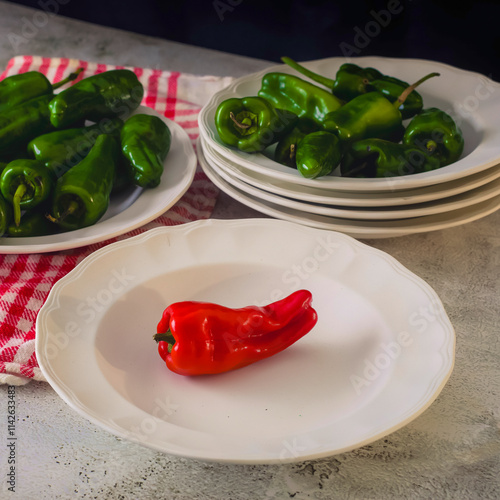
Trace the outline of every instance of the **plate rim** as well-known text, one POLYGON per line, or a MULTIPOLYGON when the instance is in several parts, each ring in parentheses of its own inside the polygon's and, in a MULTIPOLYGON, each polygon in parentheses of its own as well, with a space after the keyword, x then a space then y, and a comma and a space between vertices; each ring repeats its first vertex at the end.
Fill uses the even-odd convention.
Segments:
MULTIPOLYGON (((214 219, 200 220, 174 226, 167 226, 155 228, 125 240, 118 241, 100 249, 87 256, 71 271, 53 286, 37 318, 36 325, 35 350, 41 371, 57 394, 74 410, 89 421, 115 435, 164 453, 211 462, 223 463, 258 464, 289 463, 323 458, 346 452, 366 445, 392 433, 405 426, 424 412, 436 400, 452 374, 455 362, 456 334, 453 326, 436 291, 428 283, 386 252, 370 246, 342 233, 335 232, 334 236, 355 249, 378 257, 390 264, 391 272, 395 272, 400 278, 410 281, 413 287, 417 287, 436 306, 440 308, 439 323, 444 335, 440 344, 436 351, 441 357, 442 363, 433 375, 432 382, 417 403, 412 402, 409 410, 400 417, 398 422, 362 440, 335 450, 328 450, 285 458, 281 457, 265 458, 248 457, 244 458, 203 456, 198 453, 187 452, 181 453, 166 449, 151 442, 145 442, 136 438, 125 429, 120 432, 117 428, 108 425, 91 412, 85 410, 84 404, 70 396, 72 392, 57 375, 42 353, 43 346, 50 337, 50 332, 44 331, 42 327, 46 317, 57 302, 66 284, 74 282, 77 277, 85 273, 86 269, 104 255, 117 250, 143 243, 146 239, 153 238, 175 231, 181 234, 188 231, 195 231, 199 228, 208 226, 226 227, 243 224, 247 227, 263 224, 267 225, 286 226, 291 230, 316 234, 326 232, 280 220, 255 218, 239 220, 222 220, 214 219)), ((138 410, 147 415, 143 410, 138 410)))
MULTIPOLYGON (((341 232, 354 238, 375 239, 398 237, 446 229, 474 221, 487 216, 500 209, 500 194, 477 204, 479 205, 488 203, 487 207, 483 210, 470 216, 464 216, 456 220, 446 222, 446 216, 457 212, 467 210, 462 208, 445 213, 413 218, 408 221, 419 221, 419 219, 432 217, 439 220, 432 226, 384 228, 384 229, 370 227, 370 222, 375 224, 381 221, 364 221, 350 220, 361 225, 348 224, 349 220, 338 219, 342 224, 327 220, 336 218, 314 214, 305 214, 289 208, 279 206, 251 196, 230 184, 209 170, 205 168, 205 158, 200 155, 199 159, 201 167, 212 182, 220 189, 241 203, 268 216, 312 227, 316 229, 323 229, 341 232), (492 206, 494 199, 496 203, 492 206)), ((390 219, 388 223, 394 225, 399 221, 390 219)))
POLYGON ((301 185, 289 183, 289 187, 276 186, 273 182, 279 182, 286 183, 286 181, 266 178, 259 179, 251 175, 262 175, 259 173, 245 170, 223 158, 218 156, 200 135, 200 142, 204 150, 209 152, 220 168, 247 183, 259 189, 283 196, 296 197, 301 200, 315 203, 351 207, 394 207, 402 205, 426 203, 449 197, 458 195, 483 186, 500 178, 500 169, 494 172, 497 165, 471 175, 467 178, 476 177, 471 184, 463 179, 457 179, 443 183, 413 189, 373 193, 350 191, 342 191, 336 192, 332 190, 327 194, 309 194, 310 199, 299 189, 301 185), (446 186, 453 183, 460 183, 451 187, 446 186), (344 198, 336 198, 340 193, 344 198), (436 185, 443 189, 436 190, 436 185))
POLYGON ((264 201, 307 213, 345 219, 352 219, 364 221, 406 219, 432 215, 436 215, 471 206, 494 197, 500 195, 500 178, 475 189, 471 189, 457 195, 428 202, 436 204, 437 210, 421 204, 414 205, 408 204, 411 208, 404 208, 404 206, 388 207, 378 211, 370 211, 370 207, 359 207, 359 210, 352 210, 352 207, 315 205, 314 203, 296 199, 289 196, 280 195, 261 189, 234 177, 224 169, 219 167, 211 157, 207 155, 201 141, 197 141, 197 152, 203 151, 206 160, 205 169, 210 169, 221 178, 235 187, 259 198, 264 201), (457 196, 468 197, 464 202, 451 199, 457 196), (494 190, 490 189, 492 182, 496 182, 494 190), (476 190, 480 190, 479 196, 476 190))

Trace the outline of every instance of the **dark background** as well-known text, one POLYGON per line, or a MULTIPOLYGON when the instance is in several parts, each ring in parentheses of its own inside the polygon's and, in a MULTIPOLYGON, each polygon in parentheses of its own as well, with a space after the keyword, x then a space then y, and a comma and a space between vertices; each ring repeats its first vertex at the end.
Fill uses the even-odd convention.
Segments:
POLYGON ((56 7, 60 15, 143 34, 232 53, 279 62, 280 56, 287 55, 298 60, 306 60, 338 56, 384 56, 428 59, 447 63, 461 68, 479 72, 500 82, 500 2, 496 0, 482 1, 462 0, 389 0, 375 1, 344 0, 340 1, 310 0, 273 1, 269 0, 194 0, 184 1, 140 0, 16 0, 15 3, 50 11, 56 7))

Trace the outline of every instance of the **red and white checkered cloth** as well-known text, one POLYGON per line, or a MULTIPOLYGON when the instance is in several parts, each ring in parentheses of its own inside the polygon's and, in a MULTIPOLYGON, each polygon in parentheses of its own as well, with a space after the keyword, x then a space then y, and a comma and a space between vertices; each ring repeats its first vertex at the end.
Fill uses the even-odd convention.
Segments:
MULTIPOLYGON (((84 258, 97 249, 112 242, 133 236, 155 227, 174 225, 210 217, 216 201, 218 190, 198 167, 192 185, 178 203, 158 218, 142 227, 124 235, 104 242, 76 249, 44 254, 2 255, 0 250, 0 383, 22 385, 31 380, 45 381, 35 357, 35 322, 37 314, 44 302, 53 284, 69 272, 84 258)), ((231 77, 201 76, 134 67, 127 67, 135 72, 146 90, 142 104, 151 108, 182 126, 194 143, 198 136, 197 114, 210 96, 230 83, 231 77)), ((59 81, 81 66, 84 70, 77 80, 98 73, 124 66, 113 66, 66 58, 47 58, 35 56, 19 56, 10 60, 5 70, 0 76, 0 80, 14 74, 35 70, 43 72, 53 84, 59 81)))

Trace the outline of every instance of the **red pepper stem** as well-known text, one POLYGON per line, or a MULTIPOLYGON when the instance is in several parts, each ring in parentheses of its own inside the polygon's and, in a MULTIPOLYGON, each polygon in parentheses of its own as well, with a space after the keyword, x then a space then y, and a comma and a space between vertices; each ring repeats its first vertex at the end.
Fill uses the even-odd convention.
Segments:
POLYGON ((16 226, 19 227, 21 218, 21 209, 20 204, 24 195, 25 195, 27 188, 25 184, 21 182, 18 186, 13 197, 13 201, 14 221, 16 226))
POLYGON ((318 83, 326 87, 330 90, 332 89, 335 82, 335 80, 329 78, 319 74, 313 72, 309 70, 292 59, 288 57, 282 57, 281 60, 286 64, 305 76, 318 83))
POLYGON ((176 340, 169 329, 167 332, 163 333, 157 333, 153 335, 153 339, 157 342, 164 341, 171 345, 173 345, 176 341, 176 340))
POLYGON ((52 84, 52 89, 55 90, 68 83, 76 79, 83 70, 85 68, 78 68, 75 72, 70 74, 69 76, 64 79, 56 83, 52 84))
POLYGON ((395 102, 398 108, 403 104, 410 93, 417 87, 429 79, 433 77, 440 76, 440 73, 435 72, 431 73, 430 73, 423 77, 419 80, 406 88, 401 94, 395 102))

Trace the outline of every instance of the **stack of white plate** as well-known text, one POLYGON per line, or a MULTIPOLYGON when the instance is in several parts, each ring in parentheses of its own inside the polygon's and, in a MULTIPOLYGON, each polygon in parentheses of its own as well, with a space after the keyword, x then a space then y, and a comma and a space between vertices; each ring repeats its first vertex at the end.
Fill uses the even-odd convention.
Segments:
MULTIPOLYGON (((248 154, 222 144, 215 127, 215 111, 220 102, 231 97, 243 97, 257 95, 264 74, 273 70, 299 75, 286 65, 278 65, 234 81, 230 86, 214 95, 199 115, 200 136, 197 149, 200 162, 206 174, 219 188, 244 204, 270 216, 318 228, 335 230, 360 238, 383 238, 442 229, 473 221, 500 209, 500 85, 484 76, 431 61, 365 57, 350 61, 364 67, 371 66, 386 74, 408 82, 416 81, 427 73, 438 72, 440 76, 427 81, 419 89, 424 101, 424 108, 438 107, 452 116, 463 132, 465 147, 462 157, 455 163, 431 172, 395 177, 368 179, 342 178, 336 173, 316 179, 304 179, 298 171, 273 161, 273 146, 261 154, 248 154)), ((341 57, 303 63, 311 70, 334 78, 336 71, 346 60, 341 57)))

